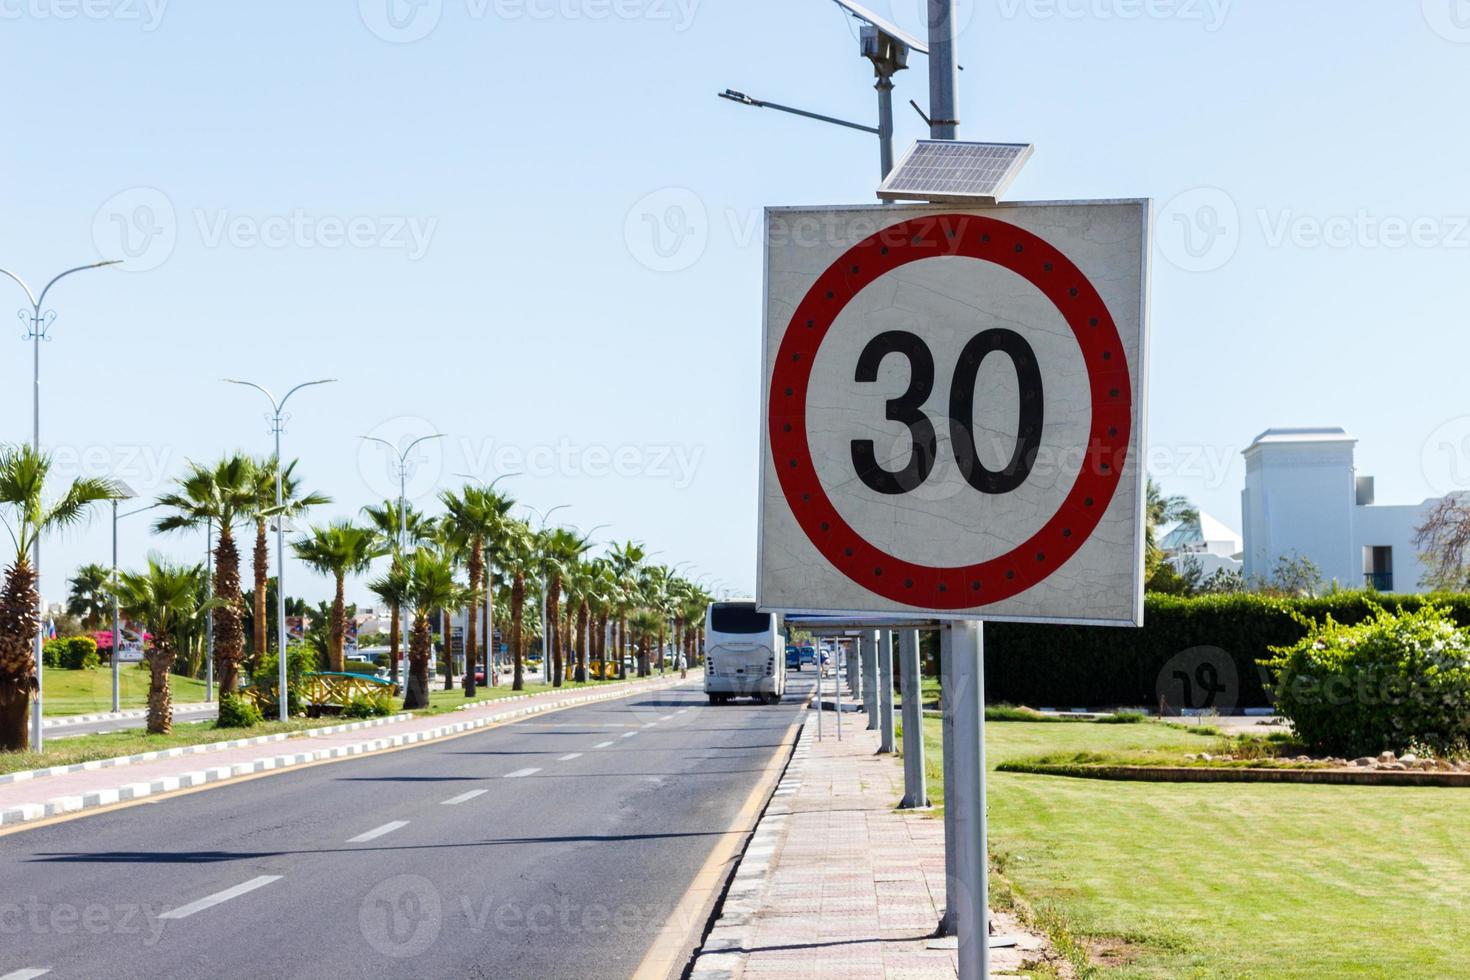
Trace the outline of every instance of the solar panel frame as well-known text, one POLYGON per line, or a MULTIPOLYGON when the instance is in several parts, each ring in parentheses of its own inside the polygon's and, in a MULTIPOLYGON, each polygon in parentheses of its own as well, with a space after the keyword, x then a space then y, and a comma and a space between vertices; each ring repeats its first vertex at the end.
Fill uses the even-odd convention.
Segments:
POLYGON ((928 55, 928 44, 894 24, 852 0, 833 0, 839 7, 858 19, 872 25, 882 32, 905 44, 918 53, 928 55))
POLYGON ((938 140, 918 140, 878 188, 877 197, 883 201, 917 200, 941 203, 974 203, 995 204, 1013 182, 1034 151, 1034 145, 1022 143, 987 143, 938 140))

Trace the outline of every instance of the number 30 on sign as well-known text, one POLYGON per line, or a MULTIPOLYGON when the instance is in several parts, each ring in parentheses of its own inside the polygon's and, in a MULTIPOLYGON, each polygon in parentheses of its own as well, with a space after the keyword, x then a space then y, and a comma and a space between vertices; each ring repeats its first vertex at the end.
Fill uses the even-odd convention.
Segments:
POLYGON ((771 610, 1138 625, 1142 618, 1144 392, 1151 206, 1145 200, 958 208, 948 206, 767 210, 762 493, 758 601, 771 610))

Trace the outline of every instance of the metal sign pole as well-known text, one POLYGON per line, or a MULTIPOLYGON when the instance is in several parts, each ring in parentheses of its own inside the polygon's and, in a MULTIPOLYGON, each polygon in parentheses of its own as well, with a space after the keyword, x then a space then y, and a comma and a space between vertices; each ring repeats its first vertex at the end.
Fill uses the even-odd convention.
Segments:
MULTIPOLYGON (((951 794, 955 783, 954 767, 955 747, 955 718, 956 710, 954 661, 956 656, 954 625, 945 625, 940 632, 942 735, 942 777, 946 794, 951 794)), ((956 831, 955 826, 956 802, 950 796, 946 801, 943 813, 945 848, 945 884, 946 902, 941 927, 942 934, 953 937, 957 932, 957 897, 959 890, 955 850, 956 831)))
POLYGON ((865 629, 860 638, 863 663, 862 665, 864 710, 867 716, 867 730, 877 730, 880 726, 878 696, 877 657, 877 632, 865 629))
POLYGON ((817 735, 819 743, 823 738, 823 724, 822 713, 823 709, 822 700, 823 695, 822 674, 820 662, 820 652, 817 656, 816 672, 817 674, 816 695, 817 723, 817 735))
POLYGON ((929 806, 926 781, 923 732, 922 682, 919 651, 919 632, 915 630, 903 630, 900 634, 900 677, 902 689, 902 722, 905 777, 905 794, 899 808, 924 808, 929 806))
MULTIPOLYGON (((843 722, 842 689, 841 670, 840 666, 841 660, 840 655, 841 645, 839 640, 834 647, 832 658, 834 669, 834 683, 837 727, 837 741, 841 743, 843 734, 842 729, 843 722)), ((820 659, 821 655, 819 650, 818 656, 819 662, 819 672, 821 668, 820 659)))
POLYGON ((959 980, 984 980, 989 976, 990 954, 988 919, 988 838, 984 730, 983 624, 977 621, 963 621, 953 627, 951 676, 954 682, 952 705, 954 742, 953 783, 947 789, 946 813, 953 809, 953 836, 947 844, 954 853, 955 890, 947 897, 947 904, 953 911, 959 943, 959 980))
POLYGON ((881 630, 878 648, 878 676, 879 680, 878 693, 880 736, 880 753, 891 754, 896 753, 895 734, 895 715, 893 673, 893 643, 894 631, 890 629, 881 630))

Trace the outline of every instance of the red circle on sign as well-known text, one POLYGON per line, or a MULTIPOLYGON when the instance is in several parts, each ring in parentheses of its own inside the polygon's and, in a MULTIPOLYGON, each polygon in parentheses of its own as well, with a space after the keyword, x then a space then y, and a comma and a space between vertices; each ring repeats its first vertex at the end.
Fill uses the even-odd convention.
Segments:
POLYGON ((993 218, 959 213, 920 217, 893 225, 856 244, 817 278, 794 313, 780 345, 771 377, 768 417, 771 452, 785 498, 803 531, 828 561, 855 583, 889 600, 918 608, 949 611, 983 606, 1018 595, 1045 579, 1069 560, 1094 531, 1118 487, 1131 436, 1132 410, 1130 377, 1116 325, 1099 293, 1069 258, 1036 234, 993 218), (1022 277, 1048 297, 1067 323, 1080 347, 1089 378, 1091 427, 1080 471, 1068 495, 1050 520, 1033 536, 1007 554, 969 566, 935 567, 905 561, 869 543, 842 518, 818 479, 806 431, 807 393, 815 357, 829 329, 849 302, 876 279, 911 262, 942 257, 966 257, 993 263, 1022 277))

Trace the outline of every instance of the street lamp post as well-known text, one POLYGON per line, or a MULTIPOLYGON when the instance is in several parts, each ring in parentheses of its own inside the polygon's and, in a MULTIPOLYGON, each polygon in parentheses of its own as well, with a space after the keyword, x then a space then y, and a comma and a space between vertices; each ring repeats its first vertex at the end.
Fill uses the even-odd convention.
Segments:
MULTIPOLYGON (((17 283, 25 292, 31 308, 19 310, 19 319, 29 324, 26 339, 33 340, 33 450, 40 455, 40 345, 56 316, 54 311, 44 309, 46 296, 54 285, 63 278, 78 272, 117 264, 122 260, 107 260, 69 269, 55 276, 37 294, 19 275, 2 268, 0 273, 17 283)), ((37 682, 32 721, 31 750, 39 753, 44 748, 43 709, 43 652, 42 631, 39 627, 33 641, 33 652, 37 682)), ((45 615, 44 598, 41 592, 41 562, 40 535, 36 534, 32 551, 32 564, 37 584, 38 600, 38 615, 42 621, 45 615)))
MULTIPOLYGON (((543 569, 541 580, 540 616, 542 644, 542 663, 543 683, 549 685, 552 681, 550 660, 547 594, 549 583, 543 569)), ((540 520, 540 530, 545 531, 550 515, 558 510, 569 508, 570 504, 557 505, 547 510, 544 514, 532 506, 523 504, 529 510, 536 514, 540 520)))
MULTIPOLYGON (((483 586, 485 598, 482 619, 484 632, 483 640, 487 654, 485 661, 487 685, 497 686, 494 670, 497 658, 493 640, 493 550, 487 547, 484 562, 483 586)), ((522 474, 518 472, 504 473, 487 482, 481 477, 468 474, 455 474, 461 478, 477 482, 488 494, 501 480, 522 474)))
POLYGON ((114 713, 121 711, 120 700, 120 602, 117 588, 119 571, 118 548, 118 527, 120 518, 129 517, 159 507, 157 503, 119 514, 119 503, 124 500, 135 499, 137 494, 126 482, 114 481, 117 494, 112 500, 112 569, 111 573, 113 609, 112 642, 112 709, 114 713))
POLYGON ((263 393, 271 401, 273 412, 271 421, 275 444, 275 500, 277 511, 275 518, 277 562, 278 666, 278 719, 283 722, 288 719, 288 707, 287 634, 285 618, 284 555, 284 515, 280 512, 283 505, 283 462, 281 454, 281 436, 285 419, 283 412, 286 403, 294 393, 306 387, 331 383, 336 379, 324 379, 305 382, 292 388, 278 402, 268 389, 252 382, 230 379, 224 379, 229 383, 253 388, 263 393))
MULTIPOLYGON (((398 511, 399 521, 398 550, 400 555, 405 548, 407 535, 406 520, 406 481, 408 469, 407 459, 409 454, 417 445, 428 440, 444 438, 443 433, 434 433, 416 438, 401 450, 393 443, 381 438, 370 436, 362 436, 362 440, 379 443, 387 447, 396 457, 396 464, 400 487, 398 511)), ((400 615, 400 623, 402 650, 402 656, 407 660, 409 644, 409 617, 400 615)), ((406 676, 404 681, 406 690, 408 681, 406 676)))

